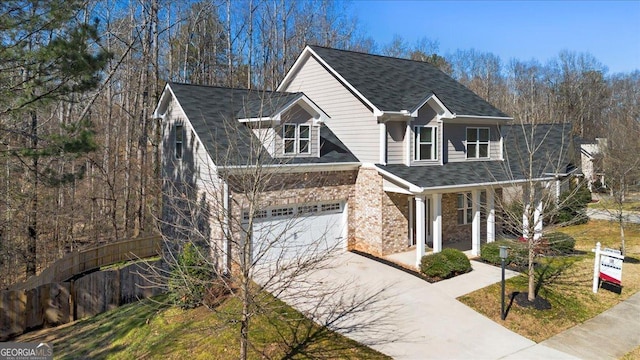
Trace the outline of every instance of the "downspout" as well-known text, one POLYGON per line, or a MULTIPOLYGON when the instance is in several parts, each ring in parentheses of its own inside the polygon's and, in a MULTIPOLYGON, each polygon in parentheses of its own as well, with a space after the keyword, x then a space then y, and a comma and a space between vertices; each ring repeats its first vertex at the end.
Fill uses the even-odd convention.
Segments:
POLYGON ((386 123, 384 122, 380 122, 379 125, 379 132, 380 130, 379 139, 379 163, 382 165, 386 165, 387 161, 387 136, 386 123))
POLYGON ((223 206, 224 210, 223 229, 223 256, 224 262, 222 271, 224 275, 228 275, 230 268, 230 260, 229 237, 231 236, 230 223, 230 197, 228 185, 226 181, 223 181, 223 206))

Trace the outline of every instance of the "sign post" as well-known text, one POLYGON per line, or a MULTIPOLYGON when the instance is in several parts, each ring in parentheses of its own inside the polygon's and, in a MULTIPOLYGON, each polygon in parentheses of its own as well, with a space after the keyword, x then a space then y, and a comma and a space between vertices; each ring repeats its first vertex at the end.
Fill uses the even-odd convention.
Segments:
POLYGON ((600 253, 601 243, 597 241, 596 248, 592 250, 595 254, 594 266, 593 283, 592 289, 593 293, 597 293, 598 289, 599 281, 599 273, 600 257, 600 253))
POLYGON ((600 242, 598 242, 595 249, 591 250, 595 252, 593 288, 593 292, 597 293, 599 281, 600 280, 615 284, 621 287, 622 273, 622 268, 624 257, 620 251, 606 248, 602 251, 600 242))

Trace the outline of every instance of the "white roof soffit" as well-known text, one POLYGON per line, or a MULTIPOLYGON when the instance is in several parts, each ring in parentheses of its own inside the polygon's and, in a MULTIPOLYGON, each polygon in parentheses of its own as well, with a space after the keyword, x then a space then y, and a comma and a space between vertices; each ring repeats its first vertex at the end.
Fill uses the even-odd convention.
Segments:
POLYGON ((152 114, 153 118, 161 118, 164 112, 160 112, 162 108, 166 108, 168 101, 168 96, 169 96, 173 95, 172 90, 171 92, 168 82, 165 86, 157 105, 152 114))
POLYGON ((327 63, 307 45, 276 90, 279 91, 289 83, 293 74, 297 72, 302 63, 309 57, 312 56, 327 69, 342 83, 365 104, 372 109, 374 116, 381 116, 385 113, 379 109, 372 103, 327 63))
POLYGON ((421 187, 420 187, 401 178, 376 166, 374 166, 377 171, 382 175, 386 177, 395 183, 405 187, 407 188, 409 192, 413 193, 417 193, 421 192, 425 189, 421 187))
POLYGON ((440 117, 445 118, 451 118, 456 115, 454 115, 435 94, 432 93, 424 98, 418 105, 411 110, 411 117, 417 117, 419 111, 424 105, 428 103, 436 112, 440 117))

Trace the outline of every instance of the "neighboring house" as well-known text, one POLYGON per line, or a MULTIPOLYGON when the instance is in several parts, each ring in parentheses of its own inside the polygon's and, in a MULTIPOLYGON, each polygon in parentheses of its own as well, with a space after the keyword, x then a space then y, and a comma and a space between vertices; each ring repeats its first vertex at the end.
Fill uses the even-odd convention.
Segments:
MULTIPOLYGON (((279 174, 272 184, 265 184, 264 199, 253 230, 255 238, 262 238, 274 229, 283 229, 287 220, 301 214, 295 231, 288 240, 303 247, 321 233, 332 246, 358 250, 379 256, 414 250, 417 264, 430 245, 436 253, 454 242, 466 242, 473 255, 478 255, 481 243, 494 241, 500 230, 500 218, 495 205, 502 194, 502 189, 527 180, 528 165, 521 162, 526 149, 525 127, 508 125, 513 119, 428 63, 313 46, 308 46, 303 51, 275 93, 168 83, 154 114, 164 123, 163 179, 174 191, 185 192, 180 183, 199 190, 189 196, 202 198, 202 232, 228 256, 233 251, 225 241, 224 232, 230 230, 211 225, 210 219, 220 212, 234 214, 239 219, 247 211, 244 203, 232 200, 242 197, 231 184, 210 175, 250 168, 258 156, 279 174), (214 196, 201 191, 211 185, 220 191, 214 196), (222 206, 212 206, 211 196, 223 197, 213 202, 222 206), (224 131, 231 123, 236 131, 224 131), (257 154, 251 145, 260 144, 257 154)), ((544 147, 536 152, 535 182, 551 182, 568 173, 567 160, 558 154, 567 152, 566 133, 561 125, 544 125, 536 136, 544 139, 544 147)), ((164 219, 171 224, 174 214, 165 214, 164 219)))
POLYGON ((594 142, 583 142, 581 145, 581 165, 582 171, 585 177, 590 191, 595 191, 605 187, 606 187, 602 159, 603 161, 603 150, 606 146, 606 139, 602 138, 596 138, 594 142), (597 185, 595 190, 593 184, 597 185))

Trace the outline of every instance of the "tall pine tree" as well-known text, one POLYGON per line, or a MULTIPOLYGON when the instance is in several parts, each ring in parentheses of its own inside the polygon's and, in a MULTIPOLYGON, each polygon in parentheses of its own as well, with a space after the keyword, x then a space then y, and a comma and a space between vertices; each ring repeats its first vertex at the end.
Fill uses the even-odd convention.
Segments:
MULTIPOLYGON (((75 0, 32 0, 12 1, 0 1, 0 137, 2 153, 5 157, 7 182, 20 182, 12 189, 18 189, 26 209, 23 218, 4 222, 21 228, 13 231, 1 231, 0 234, 14 233, 23 245, 22 253, 26 267, 26 276, 35 275, 38 261, 37 250, 39 239, 39 188, 49 185, 58 185, 82 174, 82 169, 67 173, 58 172, 48 165, 58 158, 76 155, 92 151, 96 148, 90 124, 87 120, 69 118, 73 112, 64 112, 57 126, 51 120, 62 104, 77 103, 84 93, 96 89, 100 83, 101 73, 110 58, 110 54, 100 48, 98 43, 97 22, 88 23, 86 13, 87 1, 75 0), (13 177, 10 171, 22 175, 13 177)), ((4 202, 6 214, 14 211, 8 200, 4 202)))

